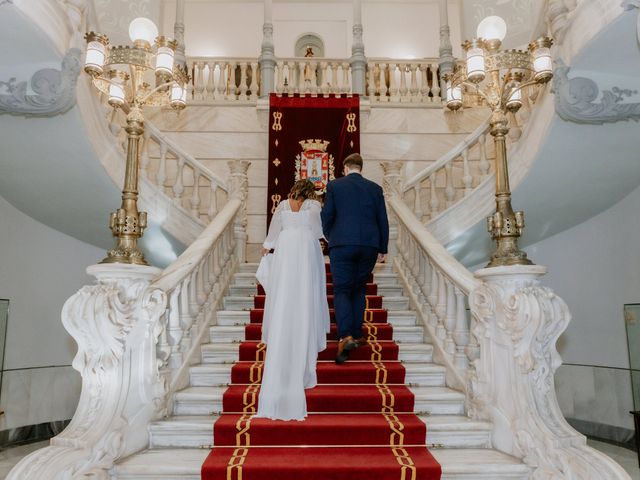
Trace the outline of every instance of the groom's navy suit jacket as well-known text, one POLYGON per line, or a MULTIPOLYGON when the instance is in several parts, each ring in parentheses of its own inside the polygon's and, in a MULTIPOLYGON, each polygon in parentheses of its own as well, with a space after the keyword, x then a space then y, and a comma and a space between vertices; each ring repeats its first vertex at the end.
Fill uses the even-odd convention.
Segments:
POLYGON ((352 173, 328 183, 325 197, 325 202, 321 215, 323 230, 325 236, 329 242, 329 248, 346 245, 375 247, 379 253, 387 254, 389 234, 389 228, 383 192, 380 186, 356 173, 352 173))

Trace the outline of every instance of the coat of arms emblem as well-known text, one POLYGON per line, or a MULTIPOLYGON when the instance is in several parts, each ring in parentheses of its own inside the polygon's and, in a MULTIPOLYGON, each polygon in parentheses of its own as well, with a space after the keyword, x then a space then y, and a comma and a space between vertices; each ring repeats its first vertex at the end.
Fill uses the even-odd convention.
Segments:
POLYGON ((299 141, 303 151, 296 156, 296 165, 295 180, 307 179, 313 182, 318 193, 324 193, 326 190, 327 183, 335 178, 335 174, 334 160, 333 156, 326 151, 330 142, 325 140, 313 139, 299 141))

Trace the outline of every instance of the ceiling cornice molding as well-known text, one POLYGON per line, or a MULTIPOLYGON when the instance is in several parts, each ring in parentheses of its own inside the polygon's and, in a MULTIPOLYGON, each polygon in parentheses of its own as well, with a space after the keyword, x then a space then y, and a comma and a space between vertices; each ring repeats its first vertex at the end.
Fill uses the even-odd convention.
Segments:
POLYGON ((49 68, 39 70, 34 73, 29 81, 17 81, 16 78, 11 78, 7 81, 0 80, 0 86, 9 93, 0 94, 0 114, 7 114, 31 117, 45 117, 54 116, 68 111, 76 102, 76 87, 79 74, 81 70, 81 50, 73 48, 68 50, 63 59, 60 70, 49 68), (29 93, 29 86, 33 93, 29 93))
POLYGON ((632 120, 640 121, 640 103, 624 103, 625 100, 639 91, 626 88, 615 86, 608 90, 602 90, 594 80, 586 77, 579 77, 569 78, 570 67, 558 60, 554 69, 553 88, 555 95, 555 110, 559 117, 566 121, 582 124, 601 124, 632 120), (599 97, 600 101, 596 102, 599 97))

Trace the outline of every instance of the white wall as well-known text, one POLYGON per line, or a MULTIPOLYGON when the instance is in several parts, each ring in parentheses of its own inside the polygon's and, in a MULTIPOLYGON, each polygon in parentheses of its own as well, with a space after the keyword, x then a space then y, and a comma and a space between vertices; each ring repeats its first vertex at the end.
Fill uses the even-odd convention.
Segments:
MULTIPOLYGON (((187 0, 185 10, 185 40, 187 56, 224 56, 257 58, 260 52, 264 8, 262 1, 223 1, 205 2, 194 0, 187 0)), ((439 17, 438 2, 365 2, 362 6, 365 52, 368 57, 417 58, 438 56, 439 40, 439 17)), ((279 57, 293 57, 296 40, 305 33, 317 33, 325 42, 325 56, 329 58, 348 58, 351 54, 353 11, 351 2, 327 2, 305 3, 274 1, 273 6, 273 17, 275 54, 279 57)), ((459 54, 460 34, 459 6, 456 0, 450 0, 449 15, 454 53, 459 54)), ((161 31, 169 35, 173 30, 175 15, 175 1, 169 0, 163 4, 163 19, 161 31)))
POLYGON ((9 319, 4 368, 11 371, 4 374, 0 405, 6 412, 0 419, 0 430, 49 421, 68 419, 73 412, 79 395, 80 375, 69 367, 52 369, 42 367, 70 365, 76 350, 76 344, 63 328, 60 315, 64 302, 82 286, 94 282, 85 273, 86 266, 99 262, 104 256, 104 251, 54 230, 26 216, 0 197, 0 216, 3 226, 0 230, 0 298, 10 299, 9 319))

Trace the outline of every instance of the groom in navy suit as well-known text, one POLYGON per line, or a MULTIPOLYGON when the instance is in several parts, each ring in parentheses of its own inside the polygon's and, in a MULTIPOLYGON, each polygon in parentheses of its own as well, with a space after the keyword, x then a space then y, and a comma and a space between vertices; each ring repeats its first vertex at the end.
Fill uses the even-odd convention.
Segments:
POLYGON ((335 363, 344 363, 349 357, 349 351, 367 342, 362 333, 362 327, 366 303, 366 282, 377 261, 381 262, 385 260, 388 246, 389 228, 383 192, 379 185, 362 177, 363 159, 355 152, 344 159, 344 177, 331 181, 327 186, 325 202, 321 214, 324 235, 329 241, 330 266, 334 284, 334 306, 339 338, 338 351, 335 363))

